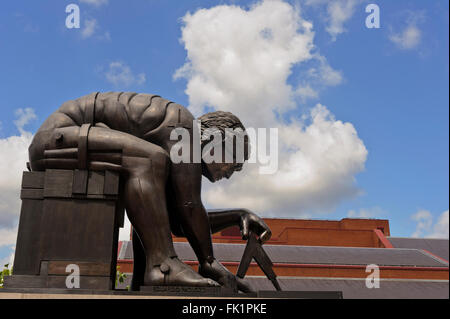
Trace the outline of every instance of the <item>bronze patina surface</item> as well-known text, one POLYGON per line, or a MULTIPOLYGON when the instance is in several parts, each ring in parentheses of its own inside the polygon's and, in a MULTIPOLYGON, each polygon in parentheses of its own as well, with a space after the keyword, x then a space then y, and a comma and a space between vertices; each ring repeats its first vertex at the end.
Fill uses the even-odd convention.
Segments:
MULTIPOLYGON (((169 156, 171 148, 178 141, 170 140, 172 129, 183 127, 193 136, 194 117, 187 108, 155 95, 126 92, 95 93, 66 102, 45 121, 36 134, 29 149, 31 171, 44 171, 55 169, 79 171, 73 193, 85 193, 86 171, 97 171, 116 172, 124 185, 119 197, 133 226, 134 264, 132 290, 138 290, 140 286, 156 286, 225 287, 246 292, 251 291, 251 287, 242 278, 231 273, 214 258, 211 234, 234 225, 240 226, 244 238, 248 237, 250 231, 263 242, 271 237, 271 231, 261 218, 246 209, 234 209, 207 211, 202 204, 201 195, 202 175, 214 182, 224 177, 229 178, 234 172, 242 169, 242 163, 206 162, 173 163, 169 156), (199 261, 198 274, 178 259, 173 246, 171 233, 187 238, 199 261)), ((240 120, 231 113, 218 111, 206 114, 199 118, 202 124, 202 129, 217 127, 223 134, 225 128, 238 128, 245 129, 240 120)), ((193 145, 196 141, 192 138, 190 146, 202 148, 205 144, 203 139, 198 145, 193 145)), ((105 189, 104 194, 111 190, 105 189)))

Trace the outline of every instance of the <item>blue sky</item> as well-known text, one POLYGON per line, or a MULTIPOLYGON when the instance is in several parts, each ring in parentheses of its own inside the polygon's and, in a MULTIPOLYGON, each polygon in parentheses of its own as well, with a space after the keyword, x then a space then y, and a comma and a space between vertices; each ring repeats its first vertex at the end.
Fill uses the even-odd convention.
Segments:
MULTIPOLYGON (((449 45, 448 41, 449 17, 448 1, 386 0, 371 1, 380 7, 381 26, 378 30, 365 27, 367 1, 351 0, 338 0, 334 8, 329 2, 317 0, 279 2, 274 8, 282 14, 293 14, 295 20, 311 23, 313 49, 309 51, 316 57, 303 59, 291 51, 285 51, 290 60, 284 73, 274 80, 268 72, 267 83, 289 89, 292 94, 281 97, 262 92, 261 96, 273 102, 273 109, 282 113, 277 125, 288 128, 293 118, 303 122, 304 128, 314 124, 314 117, 308 115, 313 110, 333 114, 324 122, 336 125, 349 140, 346 146, 363 146, 367 152, 336 154, 343 162, 332 161, 333 165, 344 166, 351 163, 338 182, 319 172, 327 171, 326 150, 311 160, 318 182, 309 188, 328 185, 315 193, 310 189, 304 197, 312 198, 305 207, 294 199, 304 188, 274 188, 272 203, 289 202, 287 217, 339 219, 351 216, 390 219, 392 236, 448 236, 449 176, 449 45), (277 109, 285 99, 294 107, 277 109), (299 89, 309 87, 309 95, 299 89), (351 133, 350 124, 355 131, 357 138, 351 133), (342 185, 345 190, 333 192, 342 185), (313 77, 311 69, 319 72, 313 77), (349 123, 344 128, 338 123, 349 123)), ((6 194, 15 194, 20 184, 20 174, 9 172, 24 158, 24 146, 46 117, 65 101, 96 91, 133 91, 157 94, 195 110, 206 106, 233 111, 249 123, 259 124, 258 105, 250 105, 259 98, 248 95, 222 75, 214 73, 214 66, 208 69, 207 47, 196 47, 203 30, 211 46, 226 47, 233 36, 226 38, 224 33, 215 34, 210 30, 211 20, 226 23, 225 15, 236 15, 244 25, 264 24, 266 19, 257 16, 255 6, 263 13, 269 1, 175 1, 143 0, 128 1, 98 0, 43 0, 39 1, 7 1, 0 12, 0 141, 3 149, 0 189, 6 194), (232 106, 203 92, 187 90, 187 86, 194 83, 192 74, 199 74, 216 83, 225 83, 228 92, 244 95, 232 106), (71 3, 80 5, 81 29, 66 29, 66 6, 71 3), (174 75, 186 62, 191 72, 175 79, 174 75), (236 6, 234 10, 217 9, 218 5, 236 6), (182 21, 189 11, 193 19, 182 21), (21 141, 13 140, 11 136, 23 137, 21 141), (196 13, 203 8, 204 16, 196 13)), ((4 195, 0 200, 0 254, 0 260, 6 260, 12 251, 14 233, 19 212, 13 195, 4 195)), ((227 196, 237 184, 219 184, 220 192, 213 192, 214 185, 205 185, 206 203, 215 206, 230 200, 227 196)), ((274 209, 260 212, 266 216, 283 216, 283 211, 274 209)), ((250 193, 262 197, 273 190, 267 188, 250 193)), ((250 76, 241 64, 242 77, 250 76)), ((258 84, 265 79, 248 78, 258 84)), ((294 31, 293 38, 307 31, 294 31)), ((294 154, 286 154, 283 158, 294 159, 294 154)), ((251 203, 247 197, 237 203, 251 203)), ((269 102, 262 111, 271 110, 269 102)), ((240 178, 246 178, 245 169, 240 178)))

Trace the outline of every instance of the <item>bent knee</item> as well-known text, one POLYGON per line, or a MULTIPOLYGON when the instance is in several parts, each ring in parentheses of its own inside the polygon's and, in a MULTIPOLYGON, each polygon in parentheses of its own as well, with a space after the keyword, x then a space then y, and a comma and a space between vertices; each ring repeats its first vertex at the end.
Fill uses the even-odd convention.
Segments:
POLYGON ((156 170, 155 173, 159 173, 162 174, 167 175, 169 167, 170 161, 170 159, 168 153, 164 150, 162 148, 158 147, 158 149, 151 153, 148 157, 154 170, 156 170))
POLYGON ((150 154, 149 155, 148 157, 153 161, 155 161, 164 165, 167 165, 169 162, 169 154, 163 149, 159 147, 157 147, 157 149, 150 154))
POLYGON ((45 157, 44 152, 50 150, 64 149, 77 147, 78 142, 79 128, 78 126, 71 126, 69 127, 56 128, 48 130, 39 130, 33 138, 28 148, 29 159, 33 170, 41 170, 45 169, 44 160, 45 157))
POLYGON ((169 169, 170 160, 168 154, 161 148, 156 146, 147 149, 144 155, 135 156, 125 155, 122 161, 123 168, 133 175, 140 175, 140 176, 149 174, 162 177, 167 177, 169 169))

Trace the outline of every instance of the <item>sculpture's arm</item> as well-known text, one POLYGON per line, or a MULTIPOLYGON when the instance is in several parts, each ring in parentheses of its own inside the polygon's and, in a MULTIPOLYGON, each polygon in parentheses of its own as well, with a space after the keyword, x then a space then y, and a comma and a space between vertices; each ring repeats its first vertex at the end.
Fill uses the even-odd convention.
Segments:
POLYGON ((221 210, 209 210, 207 211, 212 234, 229 227, 236 226, 240 227, 243 239, 247 239, 250 230, 260 237, 261 242, 267 241, 271 236, 271 230, 263 220, 255 214, 246 209, 225 209, 221 210))

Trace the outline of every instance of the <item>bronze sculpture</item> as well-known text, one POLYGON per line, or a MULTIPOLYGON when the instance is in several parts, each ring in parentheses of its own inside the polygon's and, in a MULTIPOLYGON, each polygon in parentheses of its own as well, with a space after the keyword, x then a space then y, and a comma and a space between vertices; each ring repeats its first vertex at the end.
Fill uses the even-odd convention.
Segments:
MULTIPOLYGON (((193 115, 184 107, 155 95, 111 92, 107 93, 94 93, 65 103, 45 121, 36 134, 29 149, 30 166, 33 171, 42 171, 48 169, 73 169, 110 170, 119 172, 124 182, 123 197, 128 216, 133 226, 133 241, 134 263, 132 289, 138 290, 140 286, 170 285, 206 287, 220 286, 235 288, 248 293, 251 289, 244 280, 233 275, 214 258, 211 234, 234 225, 240 225, 244 239, 252 231, 264 242, 271 237, 271 232, 262 219, 245 209, 206 211, 201 200, 201 176, 203 175, 213 182, 225 177, 229 178, 234 172, 242 169, 242 163, 172 163, 168 154, 176 141, 170 139, 170 134, 174 128, 183 127, 193 135, 193 115), (199 274, 178 259, 173 247, 171 233, 187 238, 199 261, 199 274)), ((202 125, 216 126, 222 131, 228 127, 245 129, 238 118, 227 112, 212 112, 201 117, 202 125)))

